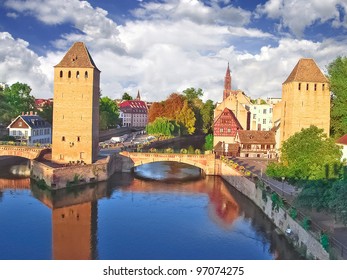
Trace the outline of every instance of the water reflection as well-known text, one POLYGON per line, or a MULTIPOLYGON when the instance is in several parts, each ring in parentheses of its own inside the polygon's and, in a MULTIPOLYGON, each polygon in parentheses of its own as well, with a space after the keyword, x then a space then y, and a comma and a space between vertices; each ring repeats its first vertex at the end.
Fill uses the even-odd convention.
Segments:
POLYGON ((155 181, 146 181, 134 178, 131 174, 116 174, 107 182, 81 188, 66 189, 52 192, 38 188, 35 184, 31 184, 31 194, 40 205, 45 204, 51 213, 47 215, 42 215, 43 211, 30 212, 33 202, 20 204, 15 203, 16 196, 8 189, 23 189, 23 186, 30 187, 28 179, 11 179, 14 181, 0 181, 0 197, 3 201, 0 205, 0 227, 5 228, 11 226, 2 215, 10 202, 17 207, 12 209, 22 209, 32 220, 26 222, 39 228, 39 224, 51 223, 51 247, 44 249, 37 244, 47 237, 46 229, 36 233, 23 226, 21 220, 16 221, 16 231, 32 243, 26 245, 31 247, 30 257, 21 252, 22 248, 16 243, 11 235, 0 236, 18 255, 9 255, 10 249, 0 252, 0 259, 26 259, 31 258, 43 259, 46 254, 39 251, 50 252, 52 259, 275 259, 297 259, 298 257, 286 241, 275 233, 273 226, 257 207, 235 190, 229 187, 218 177, 214 177, 175 184, 155 181))

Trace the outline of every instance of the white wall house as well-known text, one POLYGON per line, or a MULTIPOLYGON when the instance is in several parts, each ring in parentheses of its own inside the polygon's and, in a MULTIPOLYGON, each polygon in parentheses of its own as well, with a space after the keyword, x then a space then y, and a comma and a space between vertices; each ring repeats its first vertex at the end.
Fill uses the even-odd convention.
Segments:
POLYGON ((52 140, 52 128, 50 124, 39 116, 31 113, 29 114, 21 115, 14 119, 8 127, 9 131, 9 136, 12 136, 16 138, 16 141, 25 143, 28 145, 34 145, 38 143, 43 144, 51 144, 52 140))
POLYGON ((347 134, 345 135, 340 138, 336 140, 336 144, 341 147, 342 147, 342 154, 341 161, 347 161, 347 134))
POLYGON ((252 105, 247 105, 249 106, 249 110, 251 113, 251 117, 250 124, 251 130, 257 130, 266 131, 270 130, 273 126, 273 105, 271 104, 250 104, 252 105))

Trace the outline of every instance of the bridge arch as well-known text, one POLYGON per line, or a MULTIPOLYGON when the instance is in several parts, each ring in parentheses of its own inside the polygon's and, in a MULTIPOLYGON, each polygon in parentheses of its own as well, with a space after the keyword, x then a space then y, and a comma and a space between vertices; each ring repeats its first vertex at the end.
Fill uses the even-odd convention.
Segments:
POLYGON ((215 157, 213 154, 205 155, 182 154, 170 153, 149 153, 127 152, 121 152, 120 154, 125 157, 129 158, 127 169, 122 171, 129 171, 133 168, 141 165, 156 162, 171 161, 184 163, 193 166, 200 168, 204 173, 206 175, 215 175, 215 157))

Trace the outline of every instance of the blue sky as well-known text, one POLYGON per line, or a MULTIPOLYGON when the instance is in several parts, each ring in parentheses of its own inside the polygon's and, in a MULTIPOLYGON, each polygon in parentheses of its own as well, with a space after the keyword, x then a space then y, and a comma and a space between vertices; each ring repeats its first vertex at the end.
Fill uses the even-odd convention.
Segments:
POLYGON ((123 1, 95 0, 85 1, 71 0, 67 1, 45 0, 0 0, 0 82, 11 84, 18 81, 28 83, 32 88, 34 97, 53 98, 53 66, 57 64, 74 41, 85 42, 96 64, 101 71, 101 83, 102 95, 119 99, 125 91, 135 97, 138 89, 145 100, 152 101, 164 100, 171 92, 180 92, 189 87, 202 88, 205 93, 203 99, 222 100, 223 81, 228 61, 232 72, 232 89, 240 89, 253 98, 281 97, 281 85, 301 57, 312 57, 324 72, 328 64, 339 55, 347 56, 347 4, 345 0, 263 0, 259 1, 231 0, 131 0, 123 1))

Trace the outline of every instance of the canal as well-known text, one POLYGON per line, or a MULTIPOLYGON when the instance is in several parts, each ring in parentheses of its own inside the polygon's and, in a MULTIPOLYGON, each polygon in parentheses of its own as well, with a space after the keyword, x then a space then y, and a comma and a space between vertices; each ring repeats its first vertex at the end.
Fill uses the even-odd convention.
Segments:
POLYGON ((253 203, 229 186, 220 177, 197 178, 200 171, 192 167, 175 163, 154 163, 138 167, 135 174, 115 174, 109 181, 90 186, 69 188, 52 193, 41 188, 28 179, 25 165, 3 166, 0 172, 0 259, 102 259, 122 259, 126 260, 141 259, 152 260, 157 259, 169 260, 182 259, 248 259, 252 260, 265 259, 301 259, 284 237, 277 234, 273 225, 253 203))

